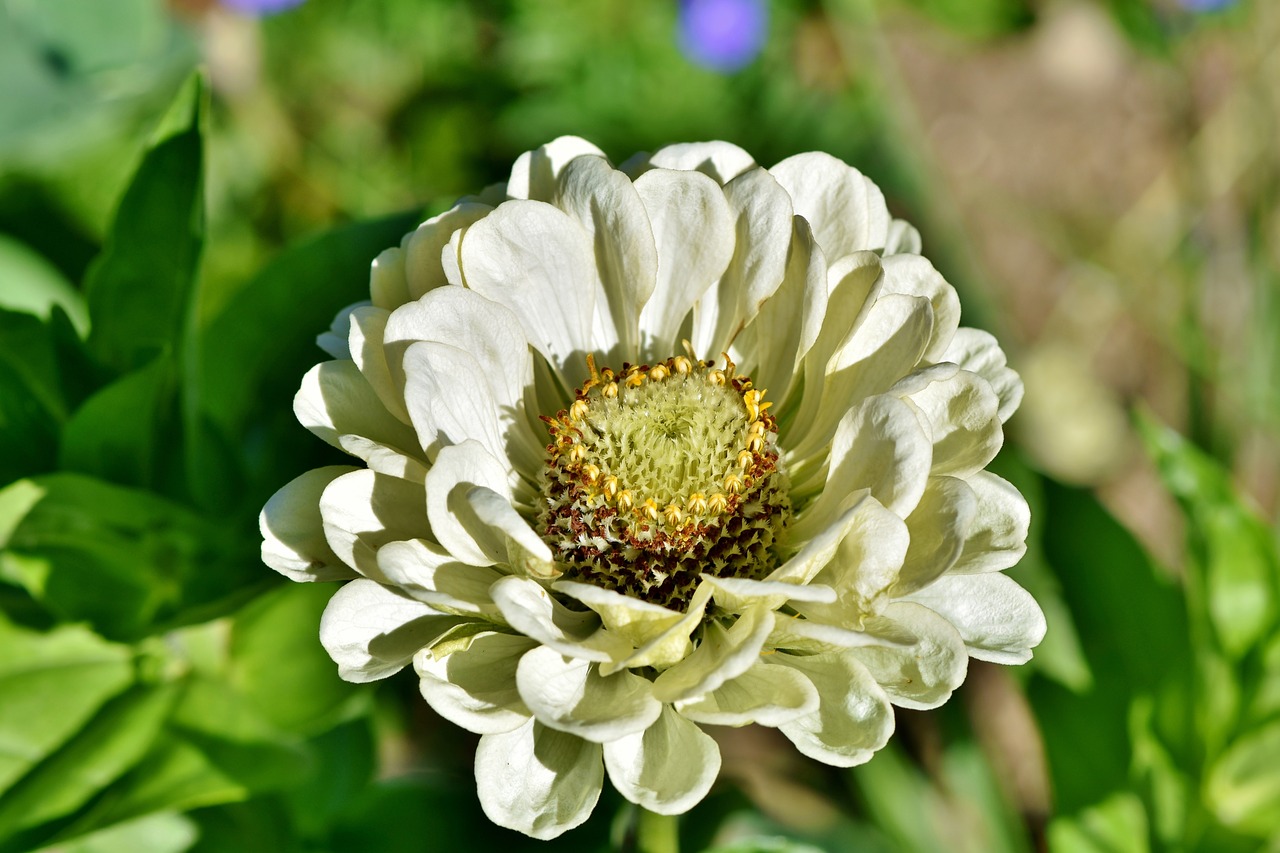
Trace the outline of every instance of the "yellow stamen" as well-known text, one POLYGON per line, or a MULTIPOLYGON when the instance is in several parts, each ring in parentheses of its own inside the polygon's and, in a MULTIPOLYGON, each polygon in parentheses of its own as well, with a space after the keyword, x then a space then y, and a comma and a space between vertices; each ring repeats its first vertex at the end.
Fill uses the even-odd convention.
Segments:
POLYGON ((703 494, 695 492, 688 497, 687 504, 688 509, 691 513, 702 514, 706 512, 708 507, 708 502, 703 494))
POLYGON ((727 511, 728 501, 725 495, 721 493, 713 493, 707 500, 708 509, 713 513, 720 514, 727 511))

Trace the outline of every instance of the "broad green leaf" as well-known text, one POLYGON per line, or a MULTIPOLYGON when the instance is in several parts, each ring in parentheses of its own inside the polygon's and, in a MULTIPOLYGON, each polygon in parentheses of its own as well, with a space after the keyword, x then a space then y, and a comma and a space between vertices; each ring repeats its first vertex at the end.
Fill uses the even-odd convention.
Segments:
POLYGON ((371 782, 376 768, 377 746, 370 718, 363 717, 342 724, 308 742, 314 761, 310 773, 288 792, 287 797, 294 822, 305 835, 319 836, 337 821, 340 816, 371 782))
POLYGON ((60 458, 60 468, 127 486, 158 490, 166 478, 176 476, 171 460, 177 457, 178 433, 176 424, 174 370, 170 356, 162 354, 149 364, 125 375, 94 394, 71 417, 64 429, 60 458))
POLYGON ((47 319, 54 304, 62 307, 73 321, 78 332, 82 334, 88 330, 88 313, 83 297, 50 262, 24 244, 0 233, 0 281, 5 285, 0 291, 0 308, 36 315, 47 319))
POLYGON ((291 413, 291 401, 305 371, 317 361, 328 358, 315 344, 316 336, 328 329, 335 315, 345 306, 369 297, 369 271, 373 259, 384 249, 398 245, 405 233, 413 229, 420 218, 415 211, 348 225, 305 241, 281 254, 244 287, 202 331, 200 353, 201 406, 228 434, 237 435, 255 405, 291 413))
POLYGON ((0 492, 0 506, 22 495, 30 507, 0 546, 0 577, 25 588, 33 597, 63 619, 89 621, 100 633, 113 638, 142 637, 158 619, 170 617, 207 585, 223 583, 219 574, 222 544, 217 527, 182 508, 149 493, 124 488, 74 474, 55 474, 18 482, 0 492), (39 500, 32 502, 33 489, 41 491, 39 500))
POLYGON ((65 419, 69 407, 62 389, 61 367, 51 317, 45 320, 28 313, 0 309, 0 366, 13 374, 20 388, 24 389, 31 399, 58 421, 65 419))
POLYGON ((162 352, 178 353, 191 315, 196 272, 204 236, 202 115, 205 93, 201 78, 196 74, 184 85, 120 203, 103 252, 90 269, 85 288, 92 325, 88 344, 98 359, 123 374, 149 362, 162 352))
POLYGON ((1280 721, 1274 721, 1241 737, 1226 750, 1209 772, 1205 788, 1205 799, 1208 806, 1223 824, 1237 831, 1266 838, 1280 831, 1280 747, 1280 721))
POLYGON ((159 731, 172 704, 174 692, 170 686, 143 687, 139 686, 112 700, 73 738, 16 783, 0 799, 0 837, 71 813, 120 776, 142 757, 159 731))
POLYGON ((1151 726, 1170 747, 1179 766, 1189 766, 1188 746, 1194 741, 1191 681, 1191 651, 1185 605, 1179 588, 1159 573, 1139 544, 1088 492, 1046 483, 1043 511, 1046 521, 1043 540, 1045 556, 1055 573, 1080 634, 1083 649, 1094 679, 1091 689, 1076 694, 1040 677, 1033 677, 1027 689, 1043 733, 1059 813, 1068 815, 1093 805, 1110 792, 1129 788, 1132 750, 1127 723, 1131 701, 1140 696, 1152 697, 1156 711, 1151 726))
POLYGON ((25 476, 46 472, 56 468, 58 432, 58 424, 49 410, 34 393, 21 374, 7 361, 0 359, 0 447, 22 451, 0 453, 0 482, 10 482, 25 476))
POLYGON ((1145 853, 1149 850, 1147 818, 1141 800, 1134 794, 1121 792, 1112 795, 1097 805, 1083 810, 1079 815, 1052 820, 1048 830, 1049 849, 1055 853, 1145 853))
POLYGON ((196 843, 199 833, 197 825, 189 817, 171 812, 163 812, 115 825, 68 841, 57 842, 34 853, 140 853, 183 853, 196 843))
POLYGON ((334 590, 332 586, 319 584, 288 584, 260 597, 237 614, 232 631, 228 679, 263 716, 282 729, 305 734, 317 733, 332 726, 351 711, 352 703, 365 693, 336 677, 333 663, 316 638, 320 617, 334 590))
POLYGON ((45 633, 30 631, 0 620, 0 696, 4 697, 0 704, 0 794, 80 729, 109 698, 123 690, 133 679, 129 649, 106 642, 80 626, 67 626, 45 633))
POLYGON ((1277 586, 1280 582, 1280 563, 1270 529, 1243 503, 1232 484, 1230 476, 1218 463, 1175 432, 1142 413, 1137 425, 1168 489, 1180 502, 1188 521, 1194 559, 1202 566, 1204 593, 1207 600, 1207 614, 1223 650, 1237 660, 1261 640, 1276 622, 1277 586))
POLYGON ((1133 775, 1144 791, 1156 837, 1169 847, 1175 847, 1183 841, 1189 815, 1197 806, 1193 802, 1194 788, 1187 773, 1177 767, 1166 747, 1152 729, 1154 707, 1149 697, 1140 697, 1131 705, 1130 730, 1133 747, 1133 775))

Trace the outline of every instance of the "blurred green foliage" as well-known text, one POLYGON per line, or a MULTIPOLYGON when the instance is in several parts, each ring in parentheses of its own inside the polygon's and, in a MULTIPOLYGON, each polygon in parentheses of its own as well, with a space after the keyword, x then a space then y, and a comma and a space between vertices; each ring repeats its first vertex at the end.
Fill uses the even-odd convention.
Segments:
MULTIPOLYGON (((408 851, 539 847, 485 822, 474 799, 469 739, 436 724, 404 679, 375 688, 342 683, 315 637, 329 589, 281 582, 258 562, 257 510, 282 482, 340 457, 296 427, 288 402, 334 312, 365 294, 369 261, 430 211, 498 179, 518 153, 567 131, 591 138, 617 159, 672 141, 720 137, 741 143, 765 164, 800 150, 825 149, 877 177, 897 213, 917 221, 972 307, 985 303, 934 187, 929 189, 876 26, 887 6, 906 7, 982 47, 1027 31, 1042 6, 1021 0, 771 3, 771 39, 759 60, 732 77, 692 67, 676 49, 673 2, 584 4, 567 0, 314 0, 283 16, 254 22, 206 2, 9 0, 0 3, 0 444, 0 851, 408 851), (209 74, 188 76, 203 57, 209 74)), ((1032 501, 1034 522, 1028 557, 1012 574, 1042 601, 1051 629, 1034 665, 1005 686, 1032 711, 1042 738, 1053 804, 1027 804, 985 746, 981 710, 959 699, 927 720, 904 714, 902 741, 851 773, 803 765, 775 789, 725 783, 682 824, 686 847, 728 853, 776 851, 1095 851, 1280 849, 1280 575, 1275 532, 1239 494, 1221 460, 1142 414, 1144 445, 1186 521, 1185 578, 1173 579, 1090 492, 1051 481, 1011 450, 996 467, 1032 501), (822 820, 785 819, 835 805, 822 820)), ((1105 7, 1136 45, 1172 64, 1191 18, 1146 0, 1111 0, 1105 7)), ((626 835, 626 806, 610 793, 593 819, 556 846, 608 850, 626 835)), ((971 309, 970 322, 1000 322, 971 309)))

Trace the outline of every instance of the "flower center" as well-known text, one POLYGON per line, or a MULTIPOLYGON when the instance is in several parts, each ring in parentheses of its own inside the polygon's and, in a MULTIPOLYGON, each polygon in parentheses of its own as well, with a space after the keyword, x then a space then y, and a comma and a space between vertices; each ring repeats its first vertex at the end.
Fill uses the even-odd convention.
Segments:
POLYGON ((543 417, 552 436, 542 480, 545 502, 540 519, 543 534, 566 566, 565 578, 590 583, 680 610, 703 572, 722 577, 762 577, 775 566, 771 546, 790 515, 785 476, 778 466, 777 426, 762 391, 753 388, 749 378, 737 374, 726 355, 724 369, 714 369, 714 363, 677 356, 653 365, 623 365, 621 372, 597 369, 589 356, 591 376, 575 393, 574 403, 553 418, 543 417))

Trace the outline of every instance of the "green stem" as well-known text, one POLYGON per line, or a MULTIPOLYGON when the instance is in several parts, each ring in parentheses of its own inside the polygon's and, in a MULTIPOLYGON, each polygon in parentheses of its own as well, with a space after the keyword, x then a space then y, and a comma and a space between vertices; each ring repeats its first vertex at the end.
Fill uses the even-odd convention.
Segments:
POLYGON ((678 853, 679 845, 676 816, 670 815, 660 815, 639 807, 636 819, 636 853, 678 853))

